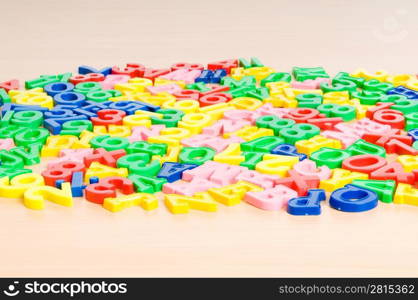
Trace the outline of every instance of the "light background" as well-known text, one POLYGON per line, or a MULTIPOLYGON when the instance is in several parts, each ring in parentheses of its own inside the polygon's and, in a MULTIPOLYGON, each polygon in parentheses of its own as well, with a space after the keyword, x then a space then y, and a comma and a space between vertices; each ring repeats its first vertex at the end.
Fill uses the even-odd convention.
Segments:
MULTIPOLYGON (((243 203, 235 207, 220 207, 219 212, 211 214, 194 211, 187 215, 177 216, 169 214, 163 205, 155 212, 148 213, 137 207, 114 214, 84 200, 77 200, 74 208, 63 208, 48 202, 44 211, 30 211, 17 199, 0 199, 0 276, 316 276, 418 276, 417 241, 418 207, 382 204, 371 212, 356 214, 341 213, 323 205, 323 215, 316 217, 293 217, 284 212, 265 212, 243 203)), ((324 66, 331 75, 341 71, 352 71, 361 66, 372 71, 383 69, 393 73, 417 73, 417 1, 245 1, 179 1, 87 0, 65 1, 1 0, 0 82, 14 78, 31 79, 39 75, 73 71, 82 64, 100 67, 136 62, 155 67, 165 67, 180 61, 205 63, 219 59, 256 56, 279 71, 288 71, 294 66, 324 66)))

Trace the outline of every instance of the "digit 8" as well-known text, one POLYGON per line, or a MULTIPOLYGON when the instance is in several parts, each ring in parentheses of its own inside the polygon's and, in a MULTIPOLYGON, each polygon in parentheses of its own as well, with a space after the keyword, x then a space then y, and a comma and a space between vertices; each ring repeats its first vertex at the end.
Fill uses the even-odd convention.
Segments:
POLYGON ((279 135, 285 139, 287 143, 293 144, 299 140, 308 139, 320 133, 320 131, 319 127, 315 126, 315 125, 303 123, 298 123, 300 124, 296 124, 291 127, 284 128, 279 131, 279 135))
POLYGON ((70 182, 72 177, 73 172, 85 172, 85 167, 83 163, 71 161, 63 161, 56 164, 49 166, 49 168, 41 173, 45 180, 45 184, 51 186, 55 187, 56 180, 62 180, 70 182))
POLYGON ((268 128, 273 130, 275 135, 279 135, 280 130, 284 128, 288 128, 293 126, 296 122, 292 119, 286 119, 278 118, 277 116, 273 115, 266 115, 260 117, 256 119, 256 123, 257 127, 264 128, 268 128))

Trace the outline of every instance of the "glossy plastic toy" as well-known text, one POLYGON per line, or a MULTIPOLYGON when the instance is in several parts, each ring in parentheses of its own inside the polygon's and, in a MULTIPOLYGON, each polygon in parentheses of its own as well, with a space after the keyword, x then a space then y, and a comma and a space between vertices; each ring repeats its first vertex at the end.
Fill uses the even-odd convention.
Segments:
POLYGON ((321 215, 321 207, 320 202, 326 199, 325 191, 320 189, 311 189, 306 196, 291 199, 288 201, 287 212, 292 215, 321 215))
POLYGON ((362 188, 349 184, 344 187, 334 191, 331 195, 329 202, 330 206, 338 210, 346 212, 361 212, 370 210, 376 207, 378 203, 378 196, 375 192, 368 189, 362 188))
POLYGON ((227 59, 206 63, 179 62, 158 68, 135 62, 98 68, 82 65, 74 72, 38 76, 22 82, 14 78, 0 83, 0 197, 23 198, 23 204, 32 209, 42 209, 46 199, 70 207, 74 197, 83 197, 111 212, 116 212, 134 206, 140 206, 145 210, 154 210, 162 200, 169 213, 180 214, 195 210, 213 212, 223 206, 248 205, 265 210, 282 210, 294 215, 319 215, 326 191, 330 196, 330 206, 341 211, 365 211, 374 208, 379 200, 384 207, 387 203, 417 205, 418 163, 418 80, 416 74, 390 74, 385 71, 370 72, 362 69, 330 76, 322 67, 294 67, 290 72, 269 67, 256 57, 227 59))

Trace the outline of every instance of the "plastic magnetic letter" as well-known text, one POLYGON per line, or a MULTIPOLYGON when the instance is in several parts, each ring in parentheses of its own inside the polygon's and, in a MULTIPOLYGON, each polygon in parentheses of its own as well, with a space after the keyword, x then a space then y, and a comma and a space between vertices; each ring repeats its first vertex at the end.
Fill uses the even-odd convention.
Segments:
POLYGON ((414 174, 405 172, 403 166, 398 162, 392 162, 370 173, 370 178, 373 179, 381 180, 390 179, 397 181, 398 183, 400 182, 410 184, 414 184, 415 178, 414 174))
POLYGON ((301 175, 297 172, 294 170, 289 170, 288 173, 288 177, 280 178, 275 181, 276 186, 277 185, 282 184, 296 191, 297 191, 299 196, 304 196, 308 194, 309 189, 316 189, 318 186, 320 181, 318 177, 316 176, 307 176, 301 175))
POLYGON ((254 206, 261 209, 268 210, 278 210, 282 209, 282 207, 286 205, 288 200, 297 197, 297 192, 283 185, 279 185, 273 188, 266 189, 260 192, 249 192, 244 196, 244 200, 254 206))
POLYGON ((370 210, 376 207, 378 203, 378 196, 376 192, 364 188, 360 188, 351 184, 349 184, 342 188, 336 190, 331 194, 329 202, 330 206, 338 210, 346 212, 361 212, 370 210))
POLYGON ((320 202, 326 200, 326 195, 324 190, 320 189, 310 189, 307 196, 300 197, 291 199, 288 202, 287 212, 292 215, 321 215, 321 207, 320 202))
POLYGON ((307 158, 307 155, 302 153, 298 153, 298 152, 295 146, 290 144, 280 144, 273 149, 271 151, 272 154, 281 155, 295 156, 299 157, 300 162, 301 161, 307 158))
POLYGON ((31 209, 39 210, 44 208, 45 199, 61 205, 70 207, 73 205, 73 201, 71 193, 71 188, 70 183, 64 182, 62 185, 61 190, 54 187, 48 186, 35 186, 25 191, 24 196, 24 205, 31 209))
POLYGON ((342 164, 342 167, 351 171, 360 172, 369 174, 374 171, 386 165, 387 161, 382 157, 377 155, 373 155, 367 154, 365 155, 358 155, 352 156, 344 160, 342 164))
POLYGON ((380 201, 387 203, 393 202, 393 198, 396 186, 396 182, 393 180, 368 180, 356 179, 352 181, 352 185, 362 188, 370 190, 376 192, 380 201))
POLYGON ((200 165, 209 160, 212 160, 216 153, 213 149, 206 147, 186 147, 181 150, 179 157, 180 162, 182 163, 191 164, 195 164, 200 165))
POLYGON ((172 162, 165 162, 162 166, 158 174, 157 175, 158 178, 163 178, 167 179, 167 182, 171 182, 176 181, 181 179, 184 171, 192 169, 197 167, 197 165, 195 164, 184 164, 172 162))

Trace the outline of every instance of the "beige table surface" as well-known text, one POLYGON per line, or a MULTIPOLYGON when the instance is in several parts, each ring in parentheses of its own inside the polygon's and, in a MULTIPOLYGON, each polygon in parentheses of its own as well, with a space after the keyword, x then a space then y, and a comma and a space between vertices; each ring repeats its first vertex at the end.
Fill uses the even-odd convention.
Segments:
MULTIPOLYGON (((136 207, 114 214, 84 200, 76 200, 75 208, 67 208, 48 203, 44 211, 28 211, 18 199, 0 199, 0 276, 293 276, 418 276, 418 207, 380 204, 374 211, 357 214, 341 213, 324 205, 322 215, 313 217, 293 217, 284 212, 266 212, 243 203, 234 207, 221 207, 218 213, 193 212, 187 215, 171 215, 162 204, 156 212, 146 212, 136 207)), ((289 71, 292 66, 323 66, 332 74, 340 70, 352 71, 361 66, 371 71, 385 69, 393 73, 418 73, 417 57, 418 1, 223 1, 165 1, 89 0, 65 1, 1 0, 0 82, 11 78, 30 79, 42 74, 75 71, 78 65, 85 64, 97 67, 137 62, 156 67, 165 67, 175 62, 184 61, 205 63, 218 59, 257 56, 266 64, 280 71, 289 71)))

